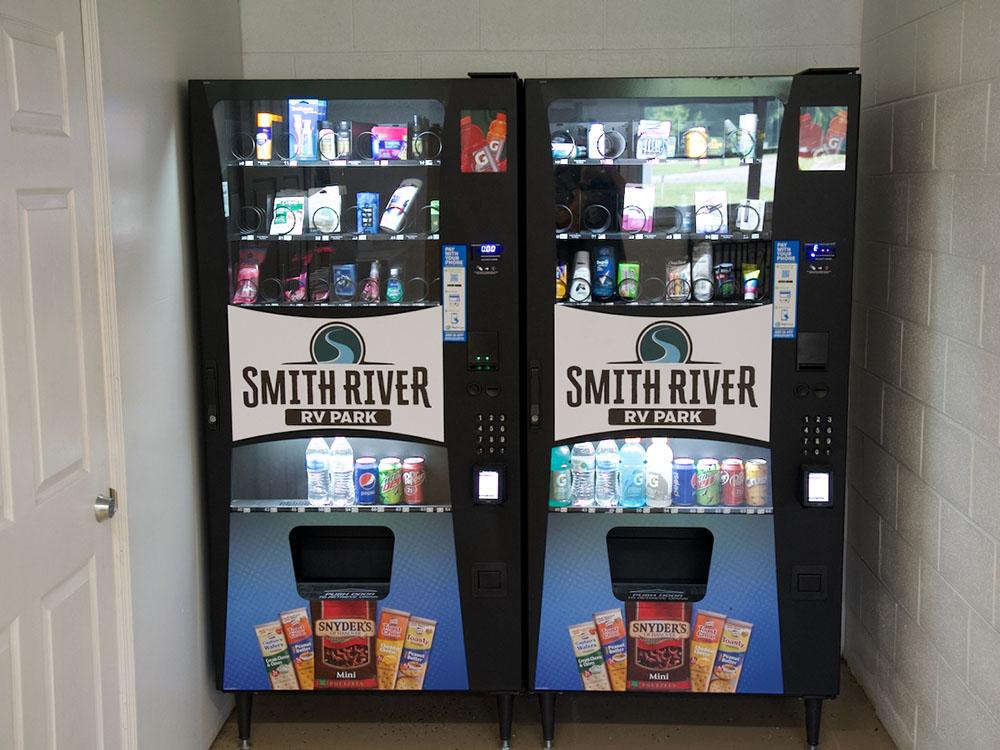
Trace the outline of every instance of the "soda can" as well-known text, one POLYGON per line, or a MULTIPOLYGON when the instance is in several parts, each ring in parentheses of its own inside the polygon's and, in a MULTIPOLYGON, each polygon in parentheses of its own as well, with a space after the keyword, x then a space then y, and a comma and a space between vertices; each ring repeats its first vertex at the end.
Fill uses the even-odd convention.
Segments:
POLYGON ((768 470, 767 461, 763 459, 751 459, 745 463, 745 494, 747 506, 766 506, 768 499, 767 487, 768 483, 768 470))
POLYGON ((695 484, 695 500, 698 506, 718 506, 720 502, 720 465, 718 460, 714 458, 704 458, 699 460, 696 467, 695 484))
POLYGON ((617 289, 620 298, 625 301, 633 301, 637 299, 639 289, 640 273, 640 264, 637 262, 621 262, 618 267, 617 289))
POLYGON ((402 464, 402 477, 404 501, 407 505, 418 505, 424 502, 424 491, 423 487, 426 478, 425 459, 421 457, 407 457, 402 464))
POLYGON ((388 457, 381 459, 378 465, 379 495, 381 503, 385 505, 399 505, 402 500, 402 469, 400 459, 396 457, 388 457))
POLYGON ((741 458, 727 458, 722 463, 720 475, 721 489, 721 503, 725 506, 742 506, 745 501, 745 484, 744 465, 741 458))
POLYGON ((354 474, 356 502, 359 505, 375 505, 378 501, 378 467, 377 460, 373 457, 360 457, 356 460, 354 474))
POLYGON ((694 460, 690 458, 674 458, 673 465, 672 504, 682 506, 692 506, 695 502, 694 484, 696 471, 694 460))
POLYGON ((722 299, 730 299, 734 297, 736 292, 736 281, 734 263, 723 262, 716 265, 714 269, 716 296, 722 299))
POLYGON ((592 293, 595 300, 606 301, 614 298, 616 290, 617 266, 614 248, 608 245, 601 245, 595 249, 592 293))

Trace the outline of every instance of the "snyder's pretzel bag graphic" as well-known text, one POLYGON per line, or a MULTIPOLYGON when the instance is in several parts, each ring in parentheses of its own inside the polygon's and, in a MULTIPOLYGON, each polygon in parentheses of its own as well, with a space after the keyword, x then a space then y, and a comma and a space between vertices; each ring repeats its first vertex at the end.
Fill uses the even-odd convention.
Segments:
POLYGON ((689 656, 691 604, 682 602, 661 602, 641 601, 627 603, 628 656, 627 673, 627 691, 689 691, 691 687, 689 656))
POLYGON ((378 685, 376 674, 375 645, 376 628, 374 603, 370 601, 348 600, 320 601, 311 602, 314 635, 315 667, 315 689, 376 689, 378 685))

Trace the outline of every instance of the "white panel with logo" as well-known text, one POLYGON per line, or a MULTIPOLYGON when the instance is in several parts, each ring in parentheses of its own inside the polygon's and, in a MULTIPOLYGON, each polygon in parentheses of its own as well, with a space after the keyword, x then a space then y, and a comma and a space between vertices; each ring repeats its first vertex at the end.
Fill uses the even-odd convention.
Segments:
POLYGON ((555 399, 554 440, 563 441, 590 434, 628 433, 640 428, 695 430, 768 441, 771 379, 771 304, 723 313, 682 317, 616 315, 559 305, 555 309, 555 399))
POLYGON ((431 308, 390 315, 345 319, 302 317, 231 307, 229 311, 230 366, 233 439, 237 441, 262 435, 331 428, 376 431, 443 442, 443 371, 440 308, 431 308))

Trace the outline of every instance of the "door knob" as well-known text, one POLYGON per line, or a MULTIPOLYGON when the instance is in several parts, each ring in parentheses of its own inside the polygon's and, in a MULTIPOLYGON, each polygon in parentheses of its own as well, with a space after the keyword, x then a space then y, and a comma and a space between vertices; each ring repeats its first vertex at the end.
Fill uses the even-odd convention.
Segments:
POLYGON ((110 489, 108 496, 98 495, 94 503, 94 509, 96 520, 100 522, 113 518, 117 509, 117 501, 115 489, 110 489))

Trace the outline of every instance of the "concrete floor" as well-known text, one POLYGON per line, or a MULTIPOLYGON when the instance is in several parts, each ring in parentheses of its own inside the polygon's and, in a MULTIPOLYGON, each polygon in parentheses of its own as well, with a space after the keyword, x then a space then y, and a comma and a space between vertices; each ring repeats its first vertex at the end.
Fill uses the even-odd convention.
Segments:
MULTIPOLYGON (((265 695, 254 697, 252 744, 254 750, 313 750, 326 747, 342 750, 497 750, 495 698, 478 696, 322 695, 265 695)), ((556 748, 568 750, 610 750, 616 747, 638 750, 653 748, 729 750, 801 750, 804 746, 804 712, 800 700, 777 698, 741 697, 718 700, 699 696, 617 696, 563 695, 557 699, 556 748)), ((821 750, 892 750, 896 749, 857 682, 843 666, 841 697, 824 704, 821 741, 821 750)), ((531 695, 516 699, 513 749, 542 747, 537 700, 531 695)), ((210 750, 233 750, 238 747, 235 717, 231 715, 210 750)))

